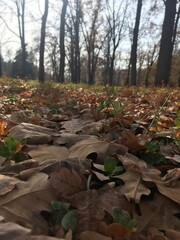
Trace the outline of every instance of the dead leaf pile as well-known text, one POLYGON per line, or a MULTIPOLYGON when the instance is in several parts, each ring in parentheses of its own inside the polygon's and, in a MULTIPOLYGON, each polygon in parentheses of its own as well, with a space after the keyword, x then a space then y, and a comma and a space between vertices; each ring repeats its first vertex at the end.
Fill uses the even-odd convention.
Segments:
POLYGON ((1 138, 0 147, 1 162, 0 171, 0 239, 51 240, 55 239, 76 240, 114 240, 154 240, 158 239, 167 240, 173 240, 180 239, 180 98, 179 90, 174 90, 170 93, 165 89, 129 89, 97 88, 85 89, 71 86, 42 87, 32 88, 26 83, 20 81, 11 85, 8 81, 2 83, 4 95, 0 97, 1 102, 0 129, 1 138), (6 164, 2 164, 7 155, 2 146, 8 147, 10 153, 17 150, 5 143, 8 135, 17 140, 24 140, 24 146, 20 151, 24 152, 28 158, 19 162, 14 159, 8 160, 6 164))

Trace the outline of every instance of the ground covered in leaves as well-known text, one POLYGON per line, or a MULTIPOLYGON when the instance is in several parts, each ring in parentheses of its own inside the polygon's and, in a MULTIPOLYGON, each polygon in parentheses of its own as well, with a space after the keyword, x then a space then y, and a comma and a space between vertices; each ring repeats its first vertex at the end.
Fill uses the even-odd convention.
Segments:
POLYGON ((180 113, 180 89, 175 89, 94 87, 66 85, 62 86, 49 83, 42 86, 35 82, 26 82, 4 78, 0 82, 0 132, 1 136, 0 145, 0 239, 13 240, 23 239, 46 240, 60 239, 73 240, 174 240, 180 239, 180 113))

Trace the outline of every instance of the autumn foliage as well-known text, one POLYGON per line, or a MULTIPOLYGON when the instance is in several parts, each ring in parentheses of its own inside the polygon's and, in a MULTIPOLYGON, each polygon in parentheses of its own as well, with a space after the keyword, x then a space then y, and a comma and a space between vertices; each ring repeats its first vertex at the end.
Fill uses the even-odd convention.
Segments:
POLYGON ((73 85, 57 85, 48 83, 43 86, 37 84, 3 79, 1 87, 0 105, 1 109, 0 122, 0 132, 1 136, 0 147, 0 238, 8 240, 18 239, 51 240, 55 239, 106 240, 153 240, 157 239, 168 240, 180 239, 180 182, 180 94, 179 89, 141 88, 92 87, 73 85))

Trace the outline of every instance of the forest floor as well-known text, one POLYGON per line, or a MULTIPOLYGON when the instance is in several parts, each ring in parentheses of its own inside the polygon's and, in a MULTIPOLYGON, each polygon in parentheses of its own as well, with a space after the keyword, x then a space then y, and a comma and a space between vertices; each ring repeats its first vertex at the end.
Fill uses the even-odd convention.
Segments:
POLYGON ((180 239, 180 93, 180 89, 150 88, 130 88, 70 85, 62 85, 47 83, 42 87, 36 81, 26 82, 5 78, 0 80, 0 132, 1 136, 0 145, 0 239, 13 240, 23 239, 28 240, 51 240, 55 239, 76 240, 176 240, 180 239))

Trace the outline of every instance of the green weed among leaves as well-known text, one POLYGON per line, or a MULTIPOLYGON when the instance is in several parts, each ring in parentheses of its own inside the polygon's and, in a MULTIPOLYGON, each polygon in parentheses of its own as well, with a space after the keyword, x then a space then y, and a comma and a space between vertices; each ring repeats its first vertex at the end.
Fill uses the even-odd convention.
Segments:
POLYGON ((167 161, 163 155, 161 154, 160 149, 160 143, 157 141, 151 141, 153 142, 148 142, 144 145, 147 150, 146 151, 146 152, 141 153, 141 158, 149 164, 153 166, 155 165, 159 165, 166 162, 167 161))
POLYGON ((112 104, 113 110, 112 110, 109 112, 113 115, 116 115, 122 112, 123 112, 123 111, 127 106, 129 104, 125 103, 122 103, 124 102, 120 103, 117 101, 112 101, 111 106, 112 104))
POLYGON ((112 210, 112 212, 113 222, 116 223, 120 224, 124 226, 130 230, 134 232, 136 231, 137 227, 137 220, 131 217, 131 216, 128 212, 117 207, 113 207, 112 210))
POLYGON ((75 210, 70 208, 70 204, 65 202, 55 201, 51 201, 51 205, 53 210, 51 214, 50 219, 51 225, 55 226, 57 225, 61 225, 65 231, 68 231, 70 228, 73 232, 76 230, 77 226, 76 212, 75 210))
POLYGON ((113 157, 108 157, 105 159, 104 166, 104 170, 106 174, 106 175, 110 177, 115 175, 119 173, 122 173, 124 171, 124 167, 120 166, 117 165, 117 162, 115 158, 113 157))
POLYGON ((23 153, 21 151, 24 145, 22 142, 15 139, 11 136, 7 136, 2 142, 0 148, 0 156, 5 157, 5 161, 4 161, 3 165, 7 164, 11 161, 9 160, 13 160, 17 163, 18 162, 24 161, 23 160, 27 159, 27 156, 23 153))
POLYGON ((180 126, 180 111, 178 111, 176 115, 176 118, 174 122, 175 126, 179 128, 180 126))

